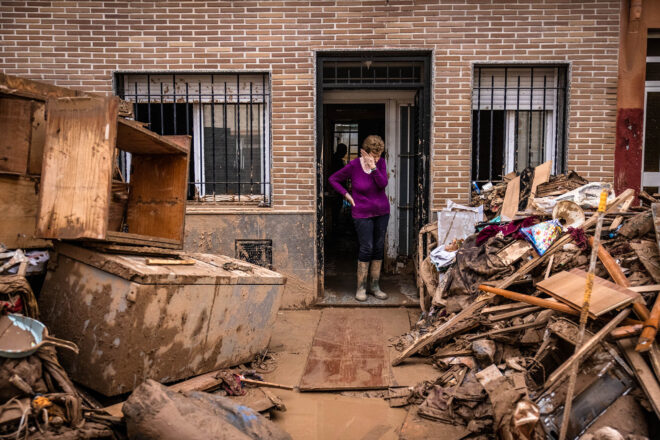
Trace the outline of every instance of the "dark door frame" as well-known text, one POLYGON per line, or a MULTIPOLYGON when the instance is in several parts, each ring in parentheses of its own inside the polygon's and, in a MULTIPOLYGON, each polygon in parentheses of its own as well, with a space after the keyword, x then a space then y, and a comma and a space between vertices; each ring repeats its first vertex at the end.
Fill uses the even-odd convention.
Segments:
POLYGON ((323 131, 324 118, 323 111, 323 95, 325 90, 414 90, 418 92, 420 107, 417 112, 420 116, 418 121, 419 135, 417 148, 418 164, 414 181, 424 182, 419 189, 415 225, 422 225, 428 222, 429 215, 430 175, 431 96, 432 92, 431 70, 432 52, 427 50, 417 51, 344 51, 338 52, 320 51, 316 52, 316 158, 317 180, 317 232, 316 236, 318 292, 319 296, 324 290, 324 185, 323 148, 324 144, 323 131), (422 82, 382 82, 376 83, 352 82, 324 84, 324 71, 325 63, 332 62, 399 62, 422 63, 422 82))

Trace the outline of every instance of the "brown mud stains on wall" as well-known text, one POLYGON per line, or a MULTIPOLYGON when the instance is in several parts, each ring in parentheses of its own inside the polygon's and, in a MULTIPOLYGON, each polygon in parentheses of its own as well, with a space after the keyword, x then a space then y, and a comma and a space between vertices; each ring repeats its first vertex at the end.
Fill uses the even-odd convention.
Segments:
POLYGON ((203 252, 236 257, 235 240, 266 239, 272 240, 272 269, 287 277, 282 300, 282 308, 304 308, 314 303, 317 297, 317 281, 315 241, 315 213, 259 213, 223 212, 219 213, 188 214, 186 218, 184 250, 191 252, 203 252))
POLYGON ((621 192, 628 188, 634 188, 637 192, 640 190, 642 174, 641 166, 643 155, 643 141, 644 113, 642 108, 634 108, 632 109, 619 109, 617 112, 617 125, 615 159, 615 189, 617 193, 621 192))

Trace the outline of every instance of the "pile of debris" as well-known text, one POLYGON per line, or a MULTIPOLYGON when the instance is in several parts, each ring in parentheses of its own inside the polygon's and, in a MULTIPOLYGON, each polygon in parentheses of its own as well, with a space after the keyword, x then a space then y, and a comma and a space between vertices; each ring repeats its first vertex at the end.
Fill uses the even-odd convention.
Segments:
MULTIPOLYGON (((180 430, 167 432, 168 438, 213 438, 223 431, 223 438, 289 438, 266 419, 238 403, 225 401, 223 396, 202 394, 203 375, 250 360, 267 347, 286 279, 276 272, 225 256, 183 252, 191 136, 160 136, 132 118, 132 105, 112 96, 102 96, 0 74, 0 131, 7 134, 0 141, 0 210, 3 214, 0 230, 0 438, 124 438, 127 429, 129 438, 166 438, 156 427, 176 425, 180 430), (123 414, 101 406, 91 394, 102 400, 134 391, 123 414), (198 376, 188 390, 197 394, 182 396, 148 380, 171 383, 193 377, 198 376), (236 286, 250 286, 250 291, 236 295, 236 286), (160 417, 168 417, 170 424, 162 425, 160 417), (258 303, 259 320, 252 319, 258 303), (67 349, 56 354, 54 346, 67 349), (223 312, 233 320, 221 319, 223 312)), ((268 409, 284 405, 262 392, 251 404, 268 409)), ((229 374, 224 382, 234 381, 234 394, 245 394, 241 385, 255 379, 242 375, 240 385, 229 374)))
MULTIPOLYGON (((474 221, 475 208, 450 204, 437 223, 423 229, 419 240, 424 244, 419 281, 421 306, 425 311, 415 329, 393 343, 400 353, 391 364, 399 365, 414 355, 428 357, 440 372, 437 380, 408 389, 391 390, 388 398, 393 406, 410 405, 415 416, 434 421, 440 426, 451 427, 444 438, 502 438, 506 439, 577 438, 587 432, 598 438, 657 438, 660 426, 660 350, 655 342, 660 318, 660 203, 646 194, 643 206, 633 206, 634 192, 629 189, 616 196, 607 184, 589 183, 573 173, 537 181, 533 175, 530 194, 523 204, 519 176, 509 180, 502 204, 491 222, 474 221), (627 411, 627 416, 614 420, 620 411, 627 411), (629 417, 638 417, 631 425, 629 417)), ((493 207, 491 195, 501 185, 482 195, 484 213, 493 207)))

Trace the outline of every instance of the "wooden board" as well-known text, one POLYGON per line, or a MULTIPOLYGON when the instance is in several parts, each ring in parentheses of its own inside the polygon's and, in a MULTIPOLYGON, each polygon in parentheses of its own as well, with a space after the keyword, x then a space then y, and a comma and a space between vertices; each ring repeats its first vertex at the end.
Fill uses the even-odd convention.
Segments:
POLYGON ((527 207, 529 208, 532 200, 536 195, 537 188, 540 184, 548 182, 552 169, 552 161, 548 161, 534 168, 534 173, 531 188, 530 194, 528 200, 527 207))
POLYGON ((188 154, 189 149, 172 139, 171 137, 161 136, 154 132, 147 129, 139 122, 122 119, 118 119, 117 130, 117 141, 116 145, 119 149, 136 154, 188 154))
POLYGON ((32 104, 30 100, 10 97, 0 97, 0 172, 6 173, 23 174, 27 173, 31 134, 32 104))
POLYGON ((630 242, 630 245, 644 267, 652 277, 655 283, 660 283, 660 256, 657 243, 649 241, 643 240, 639 242, 630 242))
POLYGON ((390 386, 389 362, 389 353, 383 339, 383 322, 378 318, 364 319, 364 314, 359 309, 324 309, 314 337, 300 384, 300 389, 309 391, 314 390, 384 389, 390 386))
POLYGON ((635 341, 633 337, 632 339, 623 339, 616 341, 619 347, 630 364, 634 372, 638 382, 640 384, 656 414, 660 419, 660 384, 649 366, 640 353, 635 351, 635 341))
MULTIPOLYGON (((185 211, 188 169, 188 154, 178 154, 176 155, 133 155, 127 215, 128 233, 161 237, 183 243, 185 211)), ((190 137, 183 135, 179 141, 189 150, 190 137)))
POLYGON ((501 210, 501 214, 504 220, 512 220, 515 216, 518 210, 519 201, 520 193, 520 175, 508 182, 504 199, 503 204, 501 210))
POLYGON ((112 171, 111 162, 113 158, 116 134, 117 100, 112 97, 95 97, 50 99, 46 107, 48 115, 43 170, 40 191, 40 205, 37 224, 37 231, 40 237, 62 239, 93 238, 103 239, 107 230, 110 199, 112 171))
POLYGON ((39 202, 38 189, 38 181, 21 176, 0 175, 0 213, 1 211, 0 243, 4 244, 8 249, 25 248, 41 248, 50 246, 50 242, 36 237, 35 232, 38 206, 39 202))
MULTIPOLYGON (((569 272, 564 271, 556 274, 538 283, 536 287, 540 290, 567 304, 577 310, 581 310, 586 283, 586 272, 579 269, 574 269, 569 272)), ((599 277, 595 277, 591 296, 589 312, 592 317, 600 316, 610 311, 627 305, 639 298, 639 294, 623 287, 617 285, 599 277)))

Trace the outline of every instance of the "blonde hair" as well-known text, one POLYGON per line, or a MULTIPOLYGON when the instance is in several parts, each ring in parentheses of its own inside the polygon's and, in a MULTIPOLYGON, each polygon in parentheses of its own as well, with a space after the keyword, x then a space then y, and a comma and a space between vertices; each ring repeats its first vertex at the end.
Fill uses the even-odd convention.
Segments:
POLYGON ((381 154, 384 150, 384 141, 380 136, 376 135, 369 135, 363 142, 362 147, 368 154, 374 153, 381 154))

